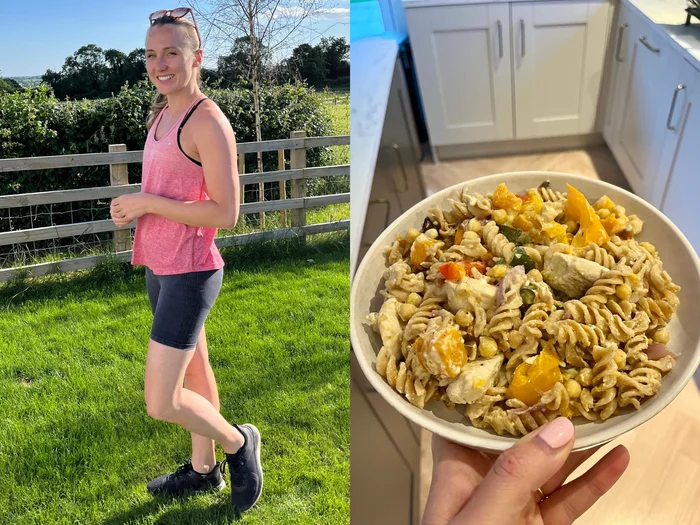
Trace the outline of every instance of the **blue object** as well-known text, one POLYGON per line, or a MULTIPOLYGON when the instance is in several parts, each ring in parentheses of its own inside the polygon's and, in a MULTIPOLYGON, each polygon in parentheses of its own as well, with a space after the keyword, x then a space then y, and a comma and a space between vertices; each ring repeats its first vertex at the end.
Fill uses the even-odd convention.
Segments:
POLYGON ((378 0, 351 0, 350 25, 350 43, 366 37, 382 35, 385 31, 385 28, 378 0))

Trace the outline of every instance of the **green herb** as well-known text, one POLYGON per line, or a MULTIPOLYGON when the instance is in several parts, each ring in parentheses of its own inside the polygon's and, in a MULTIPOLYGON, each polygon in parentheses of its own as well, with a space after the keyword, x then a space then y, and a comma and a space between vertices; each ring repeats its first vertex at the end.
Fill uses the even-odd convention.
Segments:
POLYGON ((495 260, 494 265, 506 265, 507 263, 508 262, 504 259, 497 259, 499 260, 495 260))
POLYGON ((535 264, 523 247, 516 248, 512 259, 510 263, 513 267, 520 265, 523 265, 526 273, 534 269, 535 269, 535 264))

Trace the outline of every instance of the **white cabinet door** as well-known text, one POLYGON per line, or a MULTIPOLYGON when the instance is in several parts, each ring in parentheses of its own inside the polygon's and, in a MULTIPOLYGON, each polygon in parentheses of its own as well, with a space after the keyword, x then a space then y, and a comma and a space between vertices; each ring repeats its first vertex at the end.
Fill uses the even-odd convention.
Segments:
POLYGON ((611 32, 609 53, 610 59, 608 94, 605 106, 605 118, 603 128, 603 136, 609 145, 618 140, 620 124, 622 120, 622 111, 627 90, 631 61, 630 52, 633 48, 633 35, 636 31, 629 25, 635 23, 636 19, 630 12, 630 8, 620 2, 617 8, 617 19, 611 32))
POLYGON ((696 252, 700 253, 700 209, 698 205, 700 198, 700 168, 698 168, 698 154, 700 142, 700 74, 686 63, 681 74, 683 89, 677 98, 677 103, 671 118, 671 127, 677 127, 681 133, 675 149, 665 194, 662 200, 661 211, 678 226, 693 246, 696 252), (687 95, 687 102, 682 104, 681 95, 687 95))
POLYGON ((591 1, 512 3, 511 27, 515 93, 515 105, 516 139, 522 139, 594 133, 596 112, 603 68, 609 4, 606 0, 589 0, 591 1))
POLYGON ((637 18, 628 28, 632 44, 626 57, 630 62, 630 69, 624 92, 616 103, 622 106, 617 137, 610 146, 613 153, 628 181, 637 195, 651 202, 666 134, 666 119, 676 83, 676 76, 673 71, 673 57, 675 52, 649 24, 637 18))
POLYGON ((509 5, 505 3, 405 9, 419 86, 431 142, 433 146, 513 139, 510 60, 509 5))

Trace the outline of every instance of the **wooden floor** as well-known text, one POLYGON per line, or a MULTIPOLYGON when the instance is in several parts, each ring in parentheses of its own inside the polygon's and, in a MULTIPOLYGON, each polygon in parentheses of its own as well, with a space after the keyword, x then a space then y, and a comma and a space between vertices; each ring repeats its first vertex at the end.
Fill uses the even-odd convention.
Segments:
MULTIPOLYGON (((700 525, 700 390, 700 372, 696 372, 694 379, 672 403, 652 420, 605 446, 574 473, 571 479, 577 477, 617 444, 624 444, 630 451, 631 459, 629 467, 619 482, 576 523, 580 525, 700 525)), ((481 176, 512 171, 539 170, 565 172, 598 178, 625 188, 629 187, 607 147, 601 146, 572 151, 440 162, 440 164, 424 163, 422 167, 428 193, 432 193, 462 181, 481 176)), ((424 508, 430 484, 432 461, 430 449, 431 433, 422 429, 421 442, 421 509, 424 508)))

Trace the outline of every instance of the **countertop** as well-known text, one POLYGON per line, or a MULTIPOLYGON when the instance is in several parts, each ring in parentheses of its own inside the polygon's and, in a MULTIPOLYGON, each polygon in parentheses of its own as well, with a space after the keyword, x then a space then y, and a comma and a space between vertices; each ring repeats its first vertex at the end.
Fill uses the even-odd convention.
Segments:
POLYGON ((383 126, 399 45, 394 36, 388 35, 384 37, 369 37, 351 43, 352 70, 351 81, 351 150, 350 155, 351 205, 351 276, 354 275, 361 241, 383 126))
POLYGON ((690 26, 684 26, 687 14, 685 10, 687 3, 683 0, 621 0, 624 4, 631 6, 657 26, 658 30, 667 37, 671 44, 683 54, 687 61, 700 71, 700 23, 697 19, 693 18, 690 26))

